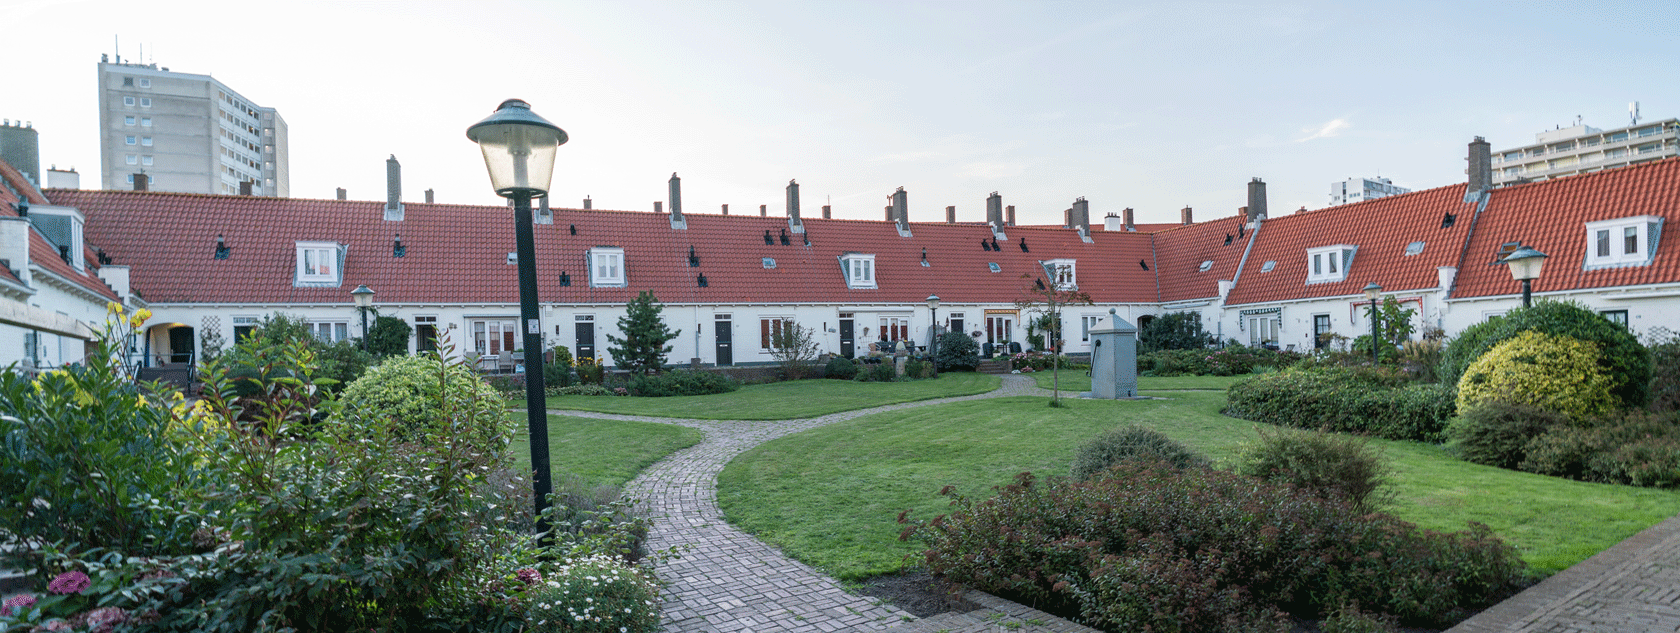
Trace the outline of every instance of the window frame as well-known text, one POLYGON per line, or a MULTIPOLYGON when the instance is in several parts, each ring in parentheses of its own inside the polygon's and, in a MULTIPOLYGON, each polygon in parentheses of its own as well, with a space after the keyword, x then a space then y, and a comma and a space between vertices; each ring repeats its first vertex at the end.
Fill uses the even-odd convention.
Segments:
POLYGON ((1655 252, 1659 247, 1664 220, 1663 216, 1641 215, 1584 223, 1586 243, 1583 270, 1648 265, 1653 261, 1655 252))
POLYGON ((1630 319, 1629 310, 1625 309, 1617 310, 1601 310, 1597 312, 1608 320, 1621 326, 1625 329, 1630 328, 1629 317, 1630 319))
POLYGON ((1082 342, 1089 342, 1091 330, 1099 326, 1104 315, 1099 314, 1093 315, 1088 314, 1080 316, 1081 322, 1081 326, 1082 342))
POLYGON ((626 257, 623 247, 596 246, 588 251, 590 283, 592 287, 627 287, 626 257))
POLYGON ((1042 265, 1046 270, 1047 276, 1054 270, 1054 281, 1052 285, 1056 290, 1067 291, 1078 291, 1077 276, 1077 263, 1075 259, 1058 258, 1043 261, 1042 265))
POLYGON ((858 253, 845 253, 839 257, 841 262, 843 275, 849 289, 877 289, 878 287, 874 254, 858 253))
POLYGON ((296 241, 295 246, 295 285, 301 287, 338 287, 342 279, 344 253, 345 247, 335 242, 311 241, 296 241), (313 256, 317 273, 308 271, 313 256), (326 272, 318 272, 321 268, 321 264, 331 264, 326 272), (319 261, 323 257, 327 258, 325 262, 319 261))
POLYGON ((1358 245, 1336 244, 1307 249, 1308 267, 1307 284, 1343 282, 1347 277, 1349 269, 1358 249, 1358 245))
POLYGON ((316 339, 325 343, 334 343, 350 339, 349 332, 349 319, 339 319, 326 318, 322 319, 307 319, 305 324, 316 339))
POLYGON ((122 100, 125 107, 132 107, 136 105, 135 97, 131 96, 123 96, 122 100))
MULTIPOLYGON (((790 325, 797 324, 793 316, 789 315, 760 315, 760 352, 767 353, 773 351, 773 336, 779 333, 790 325)), ((714 318, 714 322, 718 319, 714 318)))

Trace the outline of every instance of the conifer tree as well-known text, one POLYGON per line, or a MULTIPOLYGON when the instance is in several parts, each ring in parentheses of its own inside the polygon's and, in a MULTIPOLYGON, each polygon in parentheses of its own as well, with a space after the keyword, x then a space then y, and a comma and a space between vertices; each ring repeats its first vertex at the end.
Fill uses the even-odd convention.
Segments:
POLYGON ((637 374, 647 374, 657 371, 665 365, 666 355, 673 348, 665 344, 679 335, 681 330, 672 331, 664 324, 660 315, 663 308, 651 292, 643 290, 635 300, 628 302, 626 315, 618 319, 618 327, 624 334, 623 339, 609 334, 607 338, 611 344, 608 350, 618 367, 637 374))

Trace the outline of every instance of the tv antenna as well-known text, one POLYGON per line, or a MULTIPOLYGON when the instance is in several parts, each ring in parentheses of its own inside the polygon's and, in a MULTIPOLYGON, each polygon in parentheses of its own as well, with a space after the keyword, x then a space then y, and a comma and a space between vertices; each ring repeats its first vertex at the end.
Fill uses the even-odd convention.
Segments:
POLYGON ((1630 125, 1637 125, 1641 117, 1639 110, 1639 103, 1636 101, 1629 103, 1630 125))

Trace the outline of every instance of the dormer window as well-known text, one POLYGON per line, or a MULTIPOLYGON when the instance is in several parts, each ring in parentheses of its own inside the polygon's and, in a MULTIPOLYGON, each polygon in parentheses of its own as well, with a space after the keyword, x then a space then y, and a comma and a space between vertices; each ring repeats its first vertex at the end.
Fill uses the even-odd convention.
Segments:
POLYGON ((1335 245, 1308 249, 1308 284, 1344 281, 1347 270, 1357 249, 1355 245, 1335 245))
POLYGON ((1589 270, 1598 268, 1649 265, 1659 242, 1663 218, 1647 215, 1586 223, 1587 250, 1584 267, 1589 270))
POLYGON ((299 287, 337 287, 341 285, 342 275, 342 266, 346 247, 334 242, 301 242, 296 242, 296 269, 294 286, 299 287))
POLYGON ((627 287, 627 282, 624 267, 624 253, 622 248, 597 246, 588 252, 590 263, 591 287, 627 287))
POLYGON ((873 289, 877 288, 875 276, 875 255, 871 254, 847 253, 839 257, 848 287, 852 289, 873 289))
POLYGON ((1053 279, 1055 290, 1077 290, 1076 265, 1076 260, 1070 259, 1055 259, 1042 262, 1047 275, 1053 279))

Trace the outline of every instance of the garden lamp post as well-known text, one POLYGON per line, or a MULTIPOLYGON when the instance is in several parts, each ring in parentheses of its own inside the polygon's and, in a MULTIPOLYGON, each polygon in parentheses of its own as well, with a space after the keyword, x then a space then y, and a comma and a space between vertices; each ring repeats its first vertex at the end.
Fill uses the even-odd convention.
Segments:
POLYGON ((362 345, 364 353, 369 351, 367 314, 372 302, 375 292, 365 285, 359 285, 351 294, 360 313, 362 330, 362 345))
MULTIPOLYGON (((542 350, 542 332, 539 319, 531 199, 548 195, 557 147, 569 140, 566 132, 531 111, 529 104, 519 99, 507 99, 490 116, 468 128, 467 137, 480 145, 494 191, 513 202, 524 350, 542 350)), ((527 371, 525 375, 528 419, 537 527, 545 545, 550 541, 548 522, 542 518, 552 489, 550 468, 543 371, 527 371)))
POLYGON ((1531 307, 1531 282, 1539 277, 1544 260, 1550 256, 1531 247, 1523 246, 1505 257, 1503 261, 1507 264, 1514 279, 1521 281, 1523 293, 1523 308, 1531 307))
POLYGON ((926 299, 926 303, 930 310, 931 325, 930 328, 930 342, 929 351, 933 368, 934 377, 937 377, 937 356, 938 332, 937 309, 940 303, 940 298, 936 295, 931 295, 926 299))
POLYGON ((1370 282, 1363 290, 1364 294, 1371 302, 1371 342, 1373 358, 1373 367, 1377 366, 1380 362, 1378 343, 1379 334, 1378 329, 1378 321, 1377 300, 1382 291, 1382 287, 1374 282, 1370 282))

